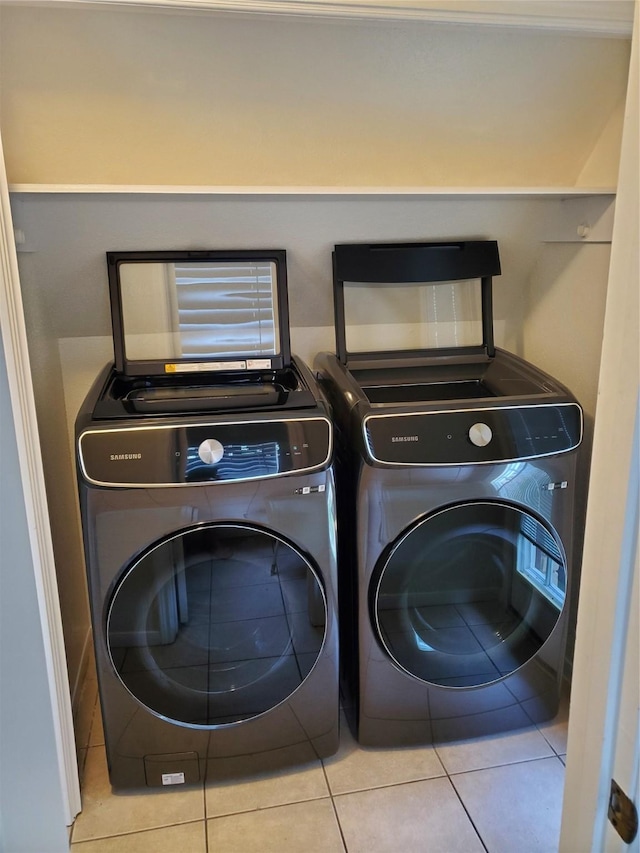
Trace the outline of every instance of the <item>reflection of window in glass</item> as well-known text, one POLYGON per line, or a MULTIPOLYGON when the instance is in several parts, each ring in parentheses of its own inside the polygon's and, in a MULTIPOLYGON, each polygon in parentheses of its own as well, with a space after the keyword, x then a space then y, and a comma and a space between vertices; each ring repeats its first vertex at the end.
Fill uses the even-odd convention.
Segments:
POLYGON ((518 539, 518 557, 517 564, 518 572, 559 609, 563 607, 566 591, 566 569, 561 555, 556 544, 550 534, 532 519, 524 517, 518 539))
POLYGON ((161 360, 221 358, 272 355, 277 353, 279 339, 276 265, 272 262, 203 262, 174 263, 124 263, 120 265, 120 280, 126 355, 131 360, 154 359, 161 360))
POLYGON ((175 275, 179 326, 182 355, 190 358, 206 357, 212 354, 232 357, 239 354, 275 354, 275 321, 273 285, 275 281, 275 265, 271 263, 247 263, 241 264, 175 264, 175 275))
POLYGON ((369 284, 344 282, 344 300, 346 345, 349 352, 386 351, 474 346, 482 344, 481 282, 477 279, 436 283, 417 283, 369 284))

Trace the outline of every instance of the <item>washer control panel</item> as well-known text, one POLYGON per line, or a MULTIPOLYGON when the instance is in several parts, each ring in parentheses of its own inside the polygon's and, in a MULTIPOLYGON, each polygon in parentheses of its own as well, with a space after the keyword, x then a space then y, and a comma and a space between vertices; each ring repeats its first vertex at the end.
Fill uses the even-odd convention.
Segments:
POLYGON ((146 426, 88 430, 81 434, 78 443, 80 469, 84 479, 95 485, 119 487, 145 487, 218 482, 239 482, 318 470, 329 464, 332 450, 332 429, 329 419, 322 417, 249 422, 224 422, 207 424, 146 426))
POLYGON ((575 449, 582 441, 582 410, 577 403, 565 403, 498 407, 489 409, 448 410, 405 414, 391 414, 369 415, 364 418, 364 439, 371 461, 390 464, 425 465, 467 464, 514 461, 564 453, 575 449))

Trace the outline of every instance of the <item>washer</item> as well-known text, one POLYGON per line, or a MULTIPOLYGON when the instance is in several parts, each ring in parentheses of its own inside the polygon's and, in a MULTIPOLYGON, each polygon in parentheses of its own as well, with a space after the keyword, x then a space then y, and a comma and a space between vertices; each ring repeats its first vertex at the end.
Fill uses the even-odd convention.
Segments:
MULTIPOLYGON (((339 496, 340 583, 344 700, 351 725, 361 744, 392 745, 440 742, 498 732, 538 723, 557 714, 565 657, 568 601, 570 596, 576 459, 582 436, 582 409, 564 386, 522 359, 492 346, 491 277, 500 272, 497 243, 479 243, 336 246, 334 257, 338 355, 320 354, 315 366, 333 405, 340 447, 339 496), (468 281, 476 277, 483 335, 479 345, 420 350, 365 352, 360 342, 371 338, 373 304, 384 305, 389 324, 397 319, 402 301, 410 302, 407 321, 435 302, 451 306, 429 322, 446 325, 469 297, 468 281), (361 303, 368 326, 357 323, 361 303), (456 308, 451 296, 464 283, 456 308), (357 316, 351 330, 349 314, 357 316), (413 293, 424 282, 424 293, 413 293)), ((414 334, 397 323, 405 340, 414 334)))
MULTIPOLYGON (((324 400, 310 371, 297 358, 285 356, 282 369, 262 364, 259 372, 239 376, 237 352, 221 372, 197 370, 197 384, 120 370, 109 365, 97 379, 79 414, 76 427, 79 490, 98 677, 110 779, 115 789, 181 785, 208 779, 236 778, 329 755, 337 750, 339 729, 335 498, 332 462, 332 426, 324 400)), ((122 252, 113 265, 129 264, 131 255, 122 252)), ((168 263, 173 276, 174 260, 161 258, 163 277, 168 263)), ((146 266, 139 280, 157 278, 146 266)), ((208 253, 218 272, 219 254, 208 253)), ((121 349, 115 361, 126 364, 121 349)))

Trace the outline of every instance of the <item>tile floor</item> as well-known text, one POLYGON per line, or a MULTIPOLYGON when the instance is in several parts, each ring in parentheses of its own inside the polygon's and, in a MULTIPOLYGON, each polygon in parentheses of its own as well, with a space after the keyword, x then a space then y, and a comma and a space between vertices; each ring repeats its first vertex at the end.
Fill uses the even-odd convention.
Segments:
POLYGON ((304 766, 233 784, 207 784, 189 790, 113 795, 108 782, 95 674, 88 675, 76 719, 84 806, 71 831, 71 853, 288 853, 457 853, 556 853, 558 846, 564 775, 568 702, 564 702, 560 715, 550 723, 494 737, 432 747, 389 749, 361 748, 343 725, 340 751, 333 757, 304 766))

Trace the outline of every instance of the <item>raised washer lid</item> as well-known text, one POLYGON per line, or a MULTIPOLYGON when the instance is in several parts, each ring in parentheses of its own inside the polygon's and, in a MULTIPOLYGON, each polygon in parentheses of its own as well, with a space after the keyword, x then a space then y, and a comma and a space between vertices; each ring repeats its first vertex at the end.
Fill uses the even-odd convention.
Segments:
POLYGON ((116 371, 126 376, 158 376, 261 372, 289 367, 291 361, 287 287, 286 252, 280 248, 259 250, 192 250, 125 252, 107 252, 107 258, 116 371))

